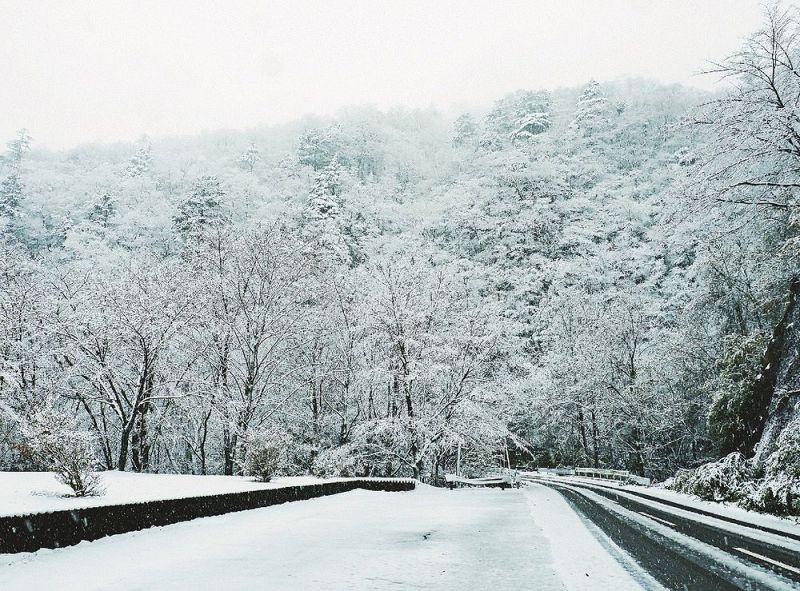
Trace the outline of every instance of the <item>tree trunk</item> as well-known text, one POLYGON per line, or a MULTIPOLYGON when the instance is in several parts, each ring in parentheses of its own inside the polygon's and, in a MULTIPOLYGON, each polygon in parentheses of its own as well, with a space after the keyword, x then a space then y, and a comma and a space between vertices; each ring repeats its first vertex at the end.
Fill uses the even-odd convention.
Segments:
POLYGON ((133 430, 134 422, 133 420, 129 420, 123 427, 120 438, 120 446, 117 465, 117 469, 121 471, 125 470, 127 464, 129 443, 131 431, 133 430))
POLYGON ((589 453, 588 442, 585 423, 585 419, 584 414, 582 408, 578 407, 577 419, 579 427, 580 438, 584 453, 584 457, 587 458, 589 457, 589 453))
POLYGON ((212 413, 213 405, 209 407, 209 411, 205 414, 201 430, 199 443, 200 471, 201 475, 207 475, 206 445, 208 436, 208 424, 212 413))
POLYGON ((233 475, 234 462, 234 458, 237 441, 236 440, 237 438, 235 433, 230 433, 230 430, 227 425, 223 429, 223 443, 224 465, 224 474, 229 476, 233 475))
POLYGON ((595 469, 599 468, 599 440, 597 423, 596 418, 596 414, 594 409, 592 409, 591 412, 592 437, 593 443, 593 466, 595 469))
POLYGON ((150 444, 148 440, 148 432, 147 415, 149 408, 149 402, 142 409, 138 416, 135 429, 132 433, 131 444, 131 462, 132 466, 136 472, 146 472, 149 468, 149 456, 150 444))
POLYGON ((310 453, 310 464, 313 465, 317 455, 319 440, 319 400, 315 381, 313 378, 310 382, 311 403, 312 413, 312 443, 310 453))

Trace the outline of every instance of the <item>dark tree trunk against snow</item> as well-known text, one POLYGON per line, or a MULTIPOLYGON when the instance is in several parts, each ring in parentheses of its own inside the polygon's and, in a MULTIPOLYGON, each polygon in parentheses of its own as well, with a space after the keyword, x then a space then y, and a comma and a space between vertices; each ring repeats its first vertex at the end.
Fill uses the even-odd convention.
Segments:
POLYGON ((584 414, 583 409, 579 407, 577 415, 577 419, 579 428, 581 443, 583 450, 585 459, 589 457, 589 451, 587 435, 586 431, 585 418, 584 414))
POLYGON ((790 284, 789 299, 784 316, 776 327, 763 358, 760 378, 756 381, 754 394, 757 402, 757 411, 753 417, 743 417, 749 427, 748 431, 751 435, 751 443, 755 448, 755 458, 757 465, 761 465, 773 450, 781 432, 800 412, 800 306, 797 301, 800 290, 800 278, 794 278, 790 284))
POLYGON ((234 456, 237 443, 237 438, 235 433, 231 433, 227 425, 223 429, 223 443, 224 465, 224 474, 229 476, 233 475, 234 463, 234 456))
POLYGON ((595 410, 593 408, 591 411, 592 439, 593 443, 593 467, 598 469, 599 465, 599 440, 598 429, 595 410))
POLYGON ((147 417, 149 407, 149 403, 144 406, 137 420, 135 429, 131 435, 131 463, 134 470, 138 472, 145 472, 149 469, 150 457, 150 445, 149 441, 147 417))
POLYGON ((98 441, 102 452, 104 468, 108 470, 115 469, 112 450, 110 441, 108 437, 108 431, 105 419, 104 408, 101 404, 99 411, 101 421, 97 421, 97 417, 84 397, 79 397, 80 402, 91 422, 93 430, 97 435, 98 441))
POLYGON ((128 458, 128 451, 130 439, 130 435, 134 426, 133 420, 129 420, 123 427, 120 437, 120 447, 118 456, 117 469, 121 471, 124 471, 126 467, 128 458))
POLYGON ((147 417, 151 404, 148 402, 143 405, 136 421, 134 430, 131 434, 131 462, 133 469, 137 472, 146 472, 149 468, 149 451, 150 445, 149 438, 147 417))
POLYGON ((208 436, 208 427, 211 416, 213 412, 213 399, 212 402, 204 416, 201 428, 199 444, 200 472, 203 476, 207 474, 207 456, 206 447, 208 436))

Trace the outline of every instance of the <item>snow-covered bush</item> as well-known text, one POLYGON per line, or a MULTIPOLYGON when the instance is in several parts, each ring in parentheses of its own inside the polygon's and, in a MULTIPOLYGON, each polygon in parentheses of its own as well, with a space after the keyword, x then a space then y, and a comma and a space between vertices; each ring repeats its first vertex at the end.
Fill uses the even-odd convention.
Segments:
POLYGON ((749 483, 743 488, 740 503, 743 508, 778 515, 795 515, 800 514, 800 486, 797 480, 792 480, 784 474, 775 477, 762 479, 749 483))
POLYGON ((776 450, 770 454, 765 463, 765 474, 763 479, 753 484, 741 503, 748 508, 769 513, 796 515, 800 514, 800 417, 785 427, 778 438, 776 450))
POLYGON ((95 447, 95 439, 92 434, 78 427, 74 418, 63 414, 51 408, 45 408, 38 411, 22 422, 21 430, 26 439, 29 452, 33 460, 40 468, 55 472, 57 479, 71 488, 77 497, 102 494, 104 492, 100 477, 92 471, 96 464, 95 447))
POLYGON ((251 438, 247 451, 246 466, 246 470, 249 475, 254 476, 259 482, 269 482, 277 472, 280 465, 283 447, 280 441, 275 438, 268 435, 261 435, 251 438))
POLYGON ((681 492, 685 492, 691 480, 695 473, 695 470, 691 469, 679 469, 675 475, 666 480, 663 484, 664 488, 681 492))
POLYGON ((749 481, 753 480, 754 472, 750 464, 741 453, 734 452, 718 461, 705 464, 692 471, 684 470, 680 471, 673 480, 669 488, 676 491, 695 495, 705 500, 720 501, 735 501, 741 498, 749 481))
POLYGON ((350 445, 340 446, 340 447, 325 449, 316 457, 312 469, 312 473, 317 476, 324 477, 351 477, 359 474, 363 467, 354 453, 353 446, 350 445))
POLYGON ((765 469, 767 478, 775 478, 780 475, 784 475, 791 480, 800 483, 800 417, 798 417, 784 428, 778 439, 776 449, 767 459, 765 469))
POLYGON ((800 515, 800 419, 796 419, 781 432, 776 449, 765 461, 763 478, 759 478, 756 468, 738 452, 732 453, 719 461, 706 464, 694 470, 679 470, 677 474, 664 483, 664 488, 695 495, 706 500, 719 501, 734 501, 746 509, 780 515, 800 515))

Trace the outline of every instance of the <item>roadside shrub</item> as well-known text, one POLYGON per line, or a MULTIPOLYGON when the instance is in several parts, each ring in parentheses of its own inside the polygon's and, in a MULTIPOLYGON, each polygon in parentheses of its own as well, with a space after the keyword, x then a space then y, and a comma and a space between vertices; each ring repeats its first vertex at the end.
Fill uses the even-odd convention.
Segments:
POLYGON ((754 482, 744 489, 740 503, 743 508, 778 515, 800 515, 800 488, 797 481, 790 479, 784 474, 776 478, 765 478, 754 482))
POLYGON ((248 474, 255 477, 259 482, 269 482, 278 470, 281 457, 281 447, 279 443, 267 437, 258 437, 250 441, 247 454, 246 469, 248 474))
POLYGON ((95 447, 95 437, 90 433, 78 428, 74 419, 50 408, 46 408, 35 413, 21 425, 21 430, 28 443, 28 450, 35 464, 42 469, 55 472, 57 479, 71 488, 76 497, 98 495, 104 492, 100 477, 92 471, 96 464, 95 447))
POLYGON ((763 478, 759 478, 753 465, 739 453, 732 453, 719 461, 706 464, 694 470, 679 470, 676 475, 664 483, 664 488, 694 495, 706 500, 717 501, 734 501, 746 509, 778 515, 800 515, 800 417, 784 428, 777 441, 776 450, 765 460, 763 478))
POLYGON ((740 499, 748 482, 753 479, 754 472, 750 464, 740 452, 734 452, 717 462, 713 462, 703 465, 692 471, 686 470, 679 471, 669 487, 673 490, 697 496, 704 500, 721 501, 735 501, 740 499))
POLYGON ((695 472, 693 469, 679 469, 674 476, 666 480, 663 484, 664 488, 680 492, 686 492, 689 483, 695 472))

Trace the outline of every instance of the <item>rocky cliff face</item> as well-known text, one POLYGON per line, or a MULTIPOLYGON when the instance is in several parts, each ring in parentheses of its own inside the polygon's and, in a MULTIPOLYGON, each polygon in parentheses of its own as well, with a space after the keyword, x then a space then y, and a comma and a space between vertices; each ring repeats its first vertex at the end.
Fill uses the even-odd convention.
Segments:
POLYGON ((795 278, 790 285, 790 298, 783 318, 776 328, 764 356, 761 375, 756 384, 756 391, 763 413, 757 420, 763 421, 760 439, 755 449, 755 463, 761 467, 769 454, 775 451, 777 440, 781 433, 795 418, 800 417, 800 278, 795 278))

